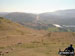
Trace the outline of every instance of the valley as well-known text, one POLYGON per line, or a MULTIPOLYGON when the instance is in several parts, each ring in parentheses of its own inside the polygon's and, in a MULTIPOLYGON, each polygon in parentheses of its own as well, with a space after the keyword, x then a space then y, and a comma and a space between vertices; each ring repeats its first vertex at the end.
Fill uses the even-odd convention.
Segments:
POLYGON ((75 15, 75 9, 69 9, 67 10, 60 10, 53 12, 49 12, 38 14, 29 13, 21 12, 9 12, 11 13, 6 12, 2 12, 1 11, 0 16, 10 20, 14 22, 18 23, 26 27, 28 27, 34 29, 43 30, 47 30, 47 32, 49 28, 50 29, 54 28, 54 30, 50 32, 75 32, 75 26, 74 28, 75 22, 75 18, 74 13, 75 15), (62 28, 60 27, 54 26, 54 24, 56 24, 62 26, 62 28), (65 27, 68 26, 70 27, 65 27), (55 29, 56 29, 56 30, 55 31, 55 29))

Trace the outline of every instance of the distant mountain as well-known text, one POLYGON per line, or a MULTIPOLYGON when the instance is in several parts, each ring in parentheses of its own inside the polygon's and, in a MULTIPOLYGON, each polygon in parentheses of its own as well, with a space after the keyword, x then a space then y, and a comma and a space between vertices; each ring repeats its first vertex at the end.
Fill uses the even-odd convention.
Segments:
POLYGON ((14 13, 10 13, 4 16, 4 17, 16 22, 21 22, 19 23, 26 22, 34 22, 36 17, 36 15, 34 14, 26 13, 16 12, 12 12, 14 13))
POLYGON ((2 16, 11 20, 14 21, 22 23, 25 22, 23 23, 28 23, 37 22, 49 24, 59 24, 64 25, 62 24, 66 25, 64 24, 73 25, 75 24, 75 9, 71 9, 67 10, 59 10, 54 12, 50 12, 38 14, 39 18, 38 22, 37 20, 36 22, 37 18, 36 19, 37 15, 36 14, 28 13, 19 12, 5 13, 4 12, 2 13, 1 11, 0 16, 2 16))
POLYGON ((61 10, 55 11, 55 13, 62 14, 75 14, 75 9, 69 9, 67 10, 61 10))
POLYGON ((54 24, 59 24, 64 25, 62 24, 66 24, 70 25, 68 24, 72 25, 75 24, 74 20, 75 22, 75 15, 74 17, 75 13, 75 9, 70 9, 72 10, 63 10, 52 12, 48 13, 50 12, 46 13, 44 13, 40 14, 40 21, 42 22, 54 24))
POLYGON ((12 21, 17 22, 25 26, 37 29, 48 29, 50 27, 56 27, 52 25, 54 24, 63 25, 75 25, 75 9, 70 9, 68 10, 59 10, 54 12, 50 12, 42 13, 37 15, 37 14, 28 13, 18 12, 7 13, 5 12, 6 13, 2 12, 1 11, 0 16, 4 17, 11 20, 12 21))
POLYGON ((7 15, 9 13, 7 12, 0 12, 0 17, 3 17, 7 15))

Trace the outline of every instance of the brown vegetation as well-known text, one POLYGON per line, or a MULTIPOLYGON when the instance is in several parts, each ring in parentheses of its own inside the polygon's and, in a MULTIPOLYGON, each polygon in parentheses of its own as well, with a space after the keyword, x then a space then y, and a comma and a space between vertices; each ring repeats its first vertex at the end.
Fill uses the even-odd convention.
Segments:
POLYGON ((70 44, 72 43, 73 45, 74 48, 75 46, 75 33, 73 32, 52 32, 48 33, 47 31, 41 30, 36 30, 27 28, 20 25, 21 24, 14 23, 10 21, 4 19, 0 19, 1 20, 0 27, 0 55, 9 56, 58 56, 58 52, 59 48, 62 49, 62 50, 70 44))

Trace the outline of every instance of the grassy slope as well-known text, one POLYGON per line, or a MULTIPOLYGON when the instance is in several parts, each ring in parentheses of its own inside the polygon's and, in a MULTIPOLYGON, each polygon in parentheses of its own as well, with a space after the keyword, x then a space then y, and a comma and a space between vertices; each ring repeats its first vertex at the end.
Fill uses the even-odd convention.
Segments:
MULTIPOLYGON (((16 23, 14 23, 8 20, 2 19, 0 19, 0 52, 1 50, 4 54, 4 56, 58 56, 58 52, 59 48, 62 49, 62 50, 70 44, 72 43, 75 44, 75 33, 71 32, 53 32, 49 33, 45 31, 40 31, 27 28, 25 28, 22 26, 16 23), (5 52, 9 51, 8 52, 8 53, 5 52)), ((75 48, 75 45, 74 46, 75 48)))

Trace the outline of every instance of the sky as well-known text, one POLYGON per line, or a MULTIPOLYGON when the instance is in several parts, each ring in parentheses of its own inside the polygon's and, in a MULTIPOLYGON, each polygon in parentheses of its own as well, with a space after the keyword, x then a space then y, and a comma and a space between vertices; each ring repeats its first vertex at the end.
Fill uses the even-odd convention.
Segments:
POLYGON ((38 13, 51 12, 58 10, 64 10, 71 9, 75 9, 75 0, 0 0, 0 12, 21 12, 34 13, 38 13))

